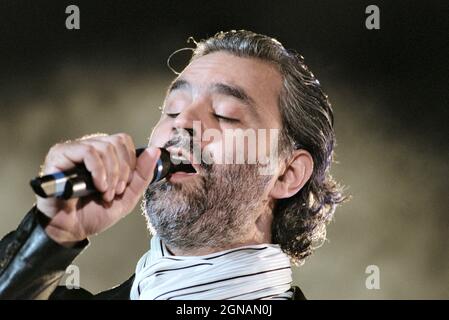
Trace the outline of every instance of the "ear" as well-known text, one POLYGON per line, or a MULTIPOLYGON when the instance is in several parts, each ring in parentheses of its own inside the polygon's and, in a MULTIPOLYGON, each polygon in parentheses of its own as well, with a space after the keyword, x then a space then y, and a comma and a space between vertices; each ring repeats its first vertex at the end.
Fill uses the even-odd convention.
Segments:
POLYGON ((273 186, 270 192, 270 196, 276 199, 289 198, 298 192, 306 183, 311 177, 313 170, 313 159, 308 151, 302 149, 300 150, 295 150, 292 156, 287 161, 285 168, 278 177, 273 186))

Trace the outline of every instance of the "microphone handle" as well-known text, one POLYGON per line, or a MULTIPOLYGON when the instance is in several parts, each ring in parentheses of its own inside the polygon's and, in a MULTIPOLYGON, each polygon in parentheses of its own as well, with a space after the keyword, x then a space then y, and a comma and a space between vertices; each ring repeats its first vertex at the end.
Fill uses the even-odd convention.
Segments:
MULTIPOLYGON (((98 192, 94 185, 91 174, 86 168, 84 164, 79 164, 72 169, 43 176, 34 178, 30 182, 31 187, 36 194, 44 198, 59 198, 67 200, 67 199, 87 196, 98 192)), ((161 148, 161 155, 156 164, 154 171, 153 178, 150 184, 158 181, 167 176, 171 168, 170 153, 166 150, 161 148)), ((136 151, 136 157, 139 157, 146 148, 138 148, 136 151)))

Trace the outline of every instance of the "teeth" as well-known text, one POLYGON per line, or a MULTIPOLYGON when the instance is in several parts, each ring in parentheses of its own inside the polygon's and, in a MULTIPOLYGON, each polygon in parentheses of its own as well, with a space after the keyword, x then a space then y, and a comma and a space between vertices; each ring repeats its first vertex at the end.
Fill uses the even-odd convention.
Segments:
POLYGON ((182 161, 186 162, 184 161, 189 161, 188 159, 182 156, 175 155, 171 155, 172 159, 175 160, 182 161))

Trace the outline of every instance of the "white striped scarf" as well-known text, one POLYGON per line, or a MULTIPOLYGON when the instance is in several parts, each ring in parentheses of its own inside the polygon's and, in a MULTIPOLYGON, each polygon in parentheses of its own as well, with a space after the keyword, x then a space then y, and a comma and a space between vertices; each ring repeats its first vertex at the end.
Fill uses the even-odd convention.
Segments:
POLYGON ((266 244, 245 246, 202 256, 173 256, 158 237, 154 236, 151 240, 151 249, 141 257, 136 267, 135 278, 129 295, 132 300, 222 300, 288 299, 292 297, 291 287, 292 277, 290 261, 287 255, 283 253, 278 245, 266 244))

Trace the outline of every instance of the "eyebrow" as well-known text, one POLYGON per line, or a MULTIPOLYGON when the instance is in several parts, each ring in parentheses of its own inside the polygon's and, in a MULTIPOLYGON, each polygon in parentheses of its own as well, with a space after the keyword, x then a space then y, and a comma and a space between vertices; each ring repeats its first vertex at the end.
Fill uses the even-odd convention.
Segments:
POLYGON ((178 89, 186 89, 190 88, 190 83, 185 80, 181 79, 177 79, 171 83, 168 88, 167 93, 168 94, 178 89))
POLYGON ((211 85, 211 87, 212 91, 220 94, 233 97, 250 107, 254 107, 255 103, 253 99, 246 93, 244 89, 238 86, 221 83, 215 83, 211 85))
MULTIPOLYGON (((235 85, 231 85, 223 83, 214 83, 209 86, 209 90, 213 92, 228 96, 233 97, 250 107, 254 108, 256 104, 255 103, 254 99, 249 96, 244 89, 240 87, 235 85)), ((176 90, 187 89, 191 88, 191 84, 187 81, 183 79, 178 79, 171 83, 168 89, 168 94, 176 90)))

